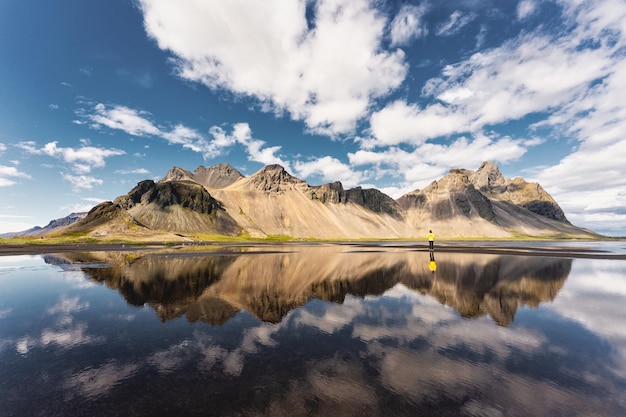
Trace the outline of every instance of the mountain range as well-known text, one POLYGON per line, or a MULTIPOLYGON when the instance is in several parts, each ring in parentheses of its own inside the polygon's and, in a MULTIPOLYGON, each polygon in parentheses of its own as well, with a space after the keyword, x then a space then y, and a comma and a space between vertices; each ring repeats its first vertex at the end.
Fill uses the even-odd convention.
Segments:
POLYGON ((65 227, 55 230, 53 234, 81 234, 93 237, 148 239, 205 239, 217 236, 239 236, 257 238, 284 236, 300 239, 383 239, 424 238, 430 229, 440 238, 512 238, 533 236, 549 238, 572 237, 599 237, 594 232, 572 225, 556 201, 537 183, 528 182, 522 178, 507 179, 493 162, 484 162, 477 170, 453 169, 423 189, 410 192, 395 200, 379 190, 359 187, 347 189, 338 181, 321 185, 311 185, 291 175, 281 165, 268 165, 247 178, 227 163, 206 167, 200 166, 194 172, 178 167, 171 168, 161 180, 142 180, 127 194, 97 205, 82 218, 65 227))

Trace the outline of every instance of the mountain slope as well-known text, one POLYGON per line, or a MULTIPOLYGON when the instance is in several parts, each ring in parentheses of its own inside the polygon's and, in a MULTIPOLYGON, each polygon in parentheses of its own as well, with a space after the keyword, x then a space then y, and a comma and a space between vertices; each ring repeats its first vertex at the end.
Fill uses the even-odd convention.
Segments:
POLYGON ((491 198, 498 200, 504 200, 527 209, 532 212, 548 218, 564 222, 569 223, 563 211, 554 199, 537 183, 529 183, 520 177, 509 179, 504 178, 497 166, 491 162, 488 161, 483 163, 477 171, 469 175, 469 179, 476 188, 491 198))
POLYGON ((356 189, 344 191, 340 183, 319 187, 311 187, 305 182, 290 175, 280 165, 270 165, 250 176, 222 189, 212 191, 215 198, 219 200, 241 227, 254 237, 261 237, 269 235, 287 235, 300 238, 396 238, 402 235, 403 223, 398 214, 397 204, 389 197, 376 190, 372 191, 356 189), (393 207, 385 212, 387 205, 393 207))

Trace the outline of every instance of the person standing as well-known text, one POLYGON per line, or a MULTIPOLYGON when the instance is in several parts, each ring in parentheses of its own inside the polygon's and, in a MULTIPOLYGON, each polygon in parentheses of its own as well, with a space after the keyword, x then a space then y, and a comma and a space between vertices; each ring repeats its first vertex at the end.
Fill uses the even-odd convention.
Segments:
POLYGON ((430 250, 434 250, 434 243, 435 237, 432 231, 433 230, 429 230, 428 236, 427 236, 429 244, 429 248, 430 250))

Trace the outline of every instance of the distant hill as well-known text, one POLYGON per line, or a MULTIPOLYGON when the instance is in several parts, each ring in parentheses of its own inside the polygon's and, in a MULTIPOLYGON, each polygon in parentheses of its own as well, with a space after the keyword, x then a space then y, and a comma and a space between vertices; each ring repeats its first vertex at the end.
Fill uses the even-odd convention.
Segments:
POLYGON ((81 213, 72 213, 65 217, 53 220, 51 220, 45 227, 36 226, 30 229, 18 232, 14 232, 10 233, 0 234, 0 238, 9 238, 27 236, 41 236, 45 234, 53 232, 63 227, 70 225, 86 216, 86 211, 81 213))
POLYGON ((378 190, 358 187, 345 190, 340 182, 312 186, 290 174, 281 165, 268 165, 247 178, 227 164, 198 168, 193 172, 174 166, 160 181, 143 180, 127 194, 95 207, 82 219, 57 231, 57 233, 84 233, 91 236, 129 237, 214 235, 263 237, 281 235, 297 238, 344 239, 371 238, 422 238, 432 229, 438 238, 513 238, 521 236, 552 237, 598 237, 594 232, 571 225, 556 201, 538 183, 529 183, 522 178, 506 179, 494 163, 484 162, 477 171, 453 169, 441 179, 434 181, 425 188, 408 193, 396 200, 378 190))

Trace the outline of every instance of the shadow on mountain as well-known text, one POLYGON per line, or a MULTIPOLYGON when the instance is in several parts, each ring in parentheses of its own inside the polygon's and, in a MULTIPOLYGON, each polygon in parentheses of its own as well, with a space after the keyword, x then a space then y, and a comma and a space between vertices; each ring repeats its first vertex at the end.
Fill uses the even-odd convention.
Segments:
POLYGON ((46 262, 54 264, 78 263, 89 278, 119 292, 129 304, 136 306, 149 305, 163 322, 185 315, 190 322, 201 321, 220 326, 243 309, 264 322, 278 323, 291 311, 315 298, 341 304, 347 295, 362 297, 370 295, 377 296, 400 284, 418 293, 429 296, 453 308, 463 317, 470 318, 488 315, 499 325, 506 326, 512 322, 519 307, 524 306, 535 308, 541 303, 553 300, 570 273, 572 259, 531 256, 457 253, 437 253, 434 266, 434 257, 422 252, 393 251, 383 252, 351 252, 321 245, 298 252, 240 253, 226 255, 182 253, 177 254, 101 252, 47 256, 46 262), (103 262, 111 267, 100 267, 103 262))

